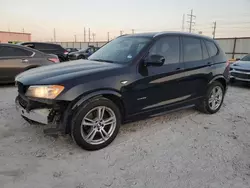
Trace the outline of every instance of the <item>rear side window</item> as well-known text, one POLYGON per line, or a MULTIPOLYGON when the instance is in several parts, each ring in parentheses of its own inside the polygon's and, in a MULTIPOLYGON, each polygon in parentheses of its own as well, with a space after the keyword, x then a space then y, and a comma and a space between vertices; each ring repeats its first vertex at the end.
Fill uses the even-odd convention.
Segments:
POLYGON ((202 50, 201 43, 200 39, 193 38, 189 37, 183 37, 183 44, 184 56, 184 60, 185 62, 194 61, 198 61, 203 59, 202 54, 202 50))
POLYGON ((56 50, 61 49, 61 47, 57 45, 53 44, 40 43, 36 43, 35 46, 36 49, 45 50, 56 50))
POLYGON ((202 49, 203 59, 208 59, 209 58, 209 54, 208 53, 207 48, 204 41, 202 39, 202 49))
POLYGON ((3 46, 0 51, 0 57, 10 57, 25 56, 31 56, 32 54, 32 52, 18 48, 12 47, 7 47, 3 46))
POLYGON ((217 55, 218 51, 218 49, 214 43, 214 42, 209 41, 205 41, 207 47, 210 57, 212 57, 216 55, 217 55))

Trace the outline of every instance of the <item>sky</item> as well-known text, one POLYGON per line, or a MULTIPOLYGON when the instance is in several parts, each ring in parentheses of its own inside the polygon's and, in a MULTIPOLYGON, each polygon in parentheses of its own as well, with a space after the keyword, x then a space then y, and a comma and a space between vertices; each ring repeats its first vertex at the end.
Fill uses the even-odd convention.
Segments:
POLYGON ((140 32, 177 30, 181 30, 182 26, 183 14, 185 14, 185 32, 188 28, 188 15, 191 9, 196 17, 194 21, 193 32, 197 33, 201 30, 204 35, 212 36, 212 29, 214 20, 217 24, 216 37, 229 37, 250 36, 250 0, 156 0, 0 0, 0 30, 6 31, 25 32, 32 33, 32 39, 35 41, 49 41, 54 40, 54 27, 56 32, 56 40, 61 42, 64 41, 74 41, 76 36, 76 41, 83 41, 84 37, 84 26, 86 31, 90 28, 92 41, 92 33, 95 33, 95 41, 103 41, 107 40, 107 35, 108 31, 111 39, 120 35, 120 30, 124 33, 131 33, 133 28, 136 33, 140 32))

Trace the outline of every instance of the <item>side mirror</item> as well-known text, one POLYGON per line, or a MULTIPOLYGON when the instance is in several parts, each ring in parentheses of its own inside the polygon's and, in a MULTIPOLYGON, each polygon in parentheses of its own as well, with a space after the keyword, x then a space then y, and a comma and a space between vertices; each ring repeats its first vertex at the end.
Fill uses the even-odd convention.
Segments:
POLYGON ((165 60, 165 58, 163 56, 159 55, 152 55, 150 56, 144 60, 145 66, 162 66, 164 64, 165 60))
POLYGON ((239 61, 240 59, 241 58, 236 58, 236 61, 239 61))

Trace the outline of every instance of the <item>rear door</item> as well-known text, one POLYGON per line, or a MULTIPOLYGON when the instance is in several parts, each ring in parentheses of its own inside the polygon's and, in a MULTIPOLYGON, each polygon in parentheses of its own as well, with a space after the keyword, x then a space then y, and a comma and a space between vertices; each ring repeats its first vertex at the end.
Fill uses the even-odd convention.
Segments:
POLYGON ((3 83, 4 82, 14 81, 15 76, 26 69, 29 65, 29 63, 30 57, 34 54, 30 51, 26 50, 16 47, 12 46, 2 46, 2 48, 0 50, 0 79, 3 83))
POLYGON ((204 95, 206 91, 206 87, 210 76, 211 76, 212 72, 212 68, 211 67, 213 63, 213 60, 209 57, 207 49, 203 40, 199 38, 183 36, 182 39, 182 49, 186 75, 185 80, 185 87, 184 91, 186 95, 190 95, 192 99, 195 99, 200 97, 204 95))

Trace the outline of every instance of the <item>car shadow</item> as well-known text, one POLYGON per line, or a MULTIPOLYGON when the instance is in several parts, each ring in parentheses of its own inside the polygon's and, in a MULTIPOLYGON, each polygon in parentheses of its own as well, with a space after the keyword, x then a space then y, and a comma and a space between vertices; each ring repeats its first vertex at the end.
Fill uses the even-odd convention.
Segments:
POLYGON ((250 82, 234 81, 236 82, 232 82, 231 81, 230 86, 242 88, 250 88, 250 82))

